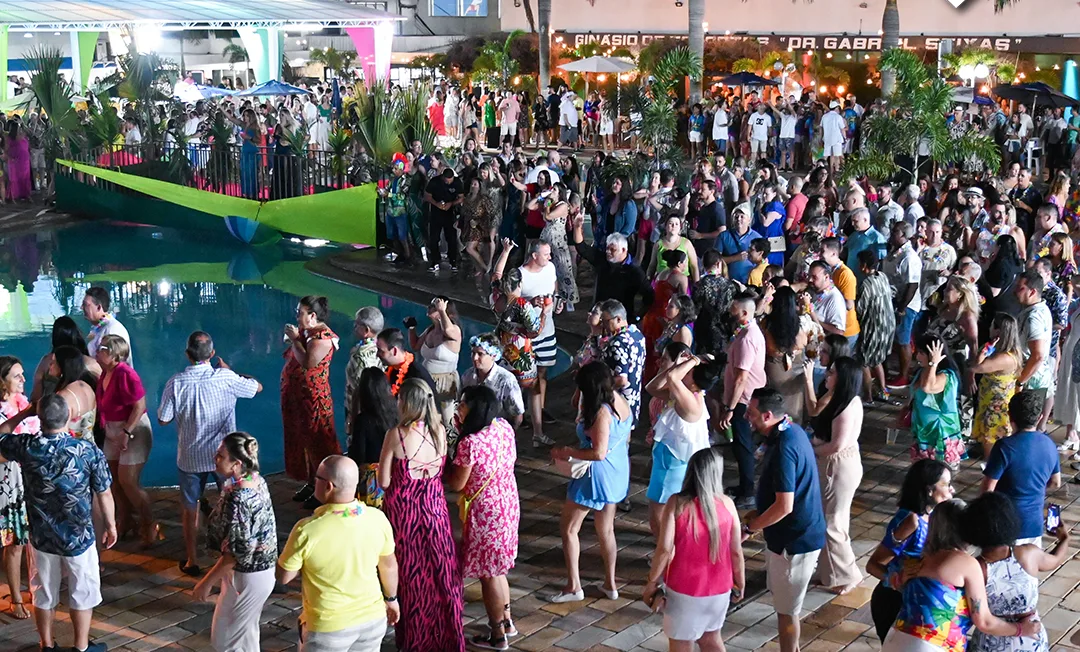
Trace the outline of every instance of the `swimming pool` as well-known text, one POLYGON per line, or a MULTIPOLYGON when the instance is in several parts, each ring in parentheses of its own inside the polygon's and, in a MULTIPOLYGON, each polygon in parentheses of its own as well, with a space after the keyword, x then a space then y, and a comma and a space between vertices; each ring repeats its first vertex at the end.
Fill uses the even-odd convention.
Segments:
MULTIPOLYGON (((318 277, 304 269, 304 260, 333 251, 288 241, 269 247, 252 248, 228 239, 155 227, 96 222, 4 240, 0 245, 0 353, 20 357, 29 375, 49 346, 52 321, 65 313, 89 330, 79 308, 85 290, 93 284, 110 288, 114 313, 130 331, 135 364, 147 391, 148 409, 154 421, 161 392, 168 378, 188 365, 184 352, 189 332, 199 329, 210 332, 219 355, 236 371, 256 377, 265 388, 255 399, 238 402, 237 426, 260 439, 260 462, 266 474, 284 470, 279 393, 284 324, 294 323, 297 298, 309 294, 328 296, 332 315, 328 323, 342 341, 332 363, 331 378, 339 436, 344 446, 344 370, 353 344, 352 317, 359 306, 376 305, 384 312, 387 326, 398 326, 409 315, 426 325, 426 306, 318 277)), ((142 475, 145 486, 176 485, 176 427, 154 426, 154 448, 142 475)), ((463 318, 464 338, 492 330, 491 325, 463 318)), ((560 350, 557 371, 567 368, 570 358, 560 350)), ((461 355, 459 367, 464 371, 470 363, 468 355, 461 355)))

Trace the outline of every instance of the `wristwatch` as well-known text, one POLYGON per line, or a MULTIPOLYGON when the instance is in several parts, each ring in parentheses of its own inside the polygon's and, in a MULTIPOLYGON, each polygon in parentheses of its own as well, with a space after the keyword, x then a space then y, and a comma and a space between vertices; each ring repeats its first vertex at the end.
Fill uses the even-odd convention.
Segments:
POLYGON ((398 601, 398 598, 395 594, 395 596, 384 596, 384 602, 389 603, 393 603, 398 601))
POLYGON ((133 439, 134 437, 133 433, 126 428, 124 428, 123 431, 128 437, 129 439, 133 439))

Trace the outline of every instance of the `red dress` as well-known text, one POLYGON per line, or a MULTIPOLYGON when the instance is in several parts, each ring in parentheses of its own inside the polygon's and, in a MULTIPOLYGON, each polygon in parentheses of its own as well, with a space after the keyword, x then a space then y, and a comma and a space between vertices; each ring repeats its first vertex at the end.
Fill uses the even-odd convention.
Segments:
POLYGON ((643 385, 649 382, 658 370, 659 354, 655 349, 657 343, 667 325, 666 311, 669 300, 679 291, 672 284, 665 279, 654 282, 654 300, 649 309, 642 319, 640 329, 646 340, 646 362, 642 381, 643 385))
POLYGON ((309 369, 295 359, 291 347, 285 353, 286 362, 281 377, 281 401, 284 435, 285 468, 287 475, 297 480, 307 481, 309 472, 308 459, 314 466, 327 456, 342 454, 336 435, 329 374, 331 361, 338 344, 338 337, 327 327, 310 334, 306 331, 301 332, 308 343, 318 339, 330 339, 333 345, 330 351, 316 366, 309 369))

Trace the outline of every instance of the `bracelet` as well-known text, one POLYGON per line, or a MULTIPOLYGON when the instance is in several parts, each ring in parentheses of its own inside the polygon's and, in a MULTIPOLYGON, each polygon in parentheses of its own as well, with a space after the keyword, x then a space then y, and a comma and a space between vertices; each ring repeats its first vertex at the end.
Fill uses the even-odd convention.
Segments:
POLYGON ((125 427, 122 431, 127 435, 129 439, 133 439, 134 437, 133 433, 125 427))
POLYGON ((395 596, 384 596, 384 602, 389 603, 393 603, 398 601, 398 598, 395 594, 395 596))

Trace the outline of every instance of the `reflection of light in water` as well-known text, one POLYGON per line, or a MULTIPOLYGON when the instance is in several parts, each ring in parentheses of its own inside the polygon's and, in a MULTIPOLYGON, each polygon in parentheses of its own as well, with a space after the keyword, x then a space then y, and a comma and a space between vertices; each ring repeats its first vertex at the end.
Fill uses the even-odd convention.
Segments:
POLYGON ((303 245, 307 247, 321 247, 325 246, 329 244, 329 240, 317 239, 313 239, 303 239, 303 245))
POLYGON ((57 299, 59 286, 57 279, 45 276, 39 276, 28 293, 20 282, 13 292, 0 285, 0 338, 11 338, 30 333, 48 332, 55 318, 67 313, 57 299))
POLYGON ((168 280, 162 280, 158 285, 158 291, 160 296, 165 297, 169 295, 171 289, 171 285, 168 280))

